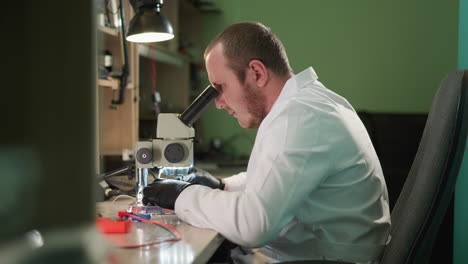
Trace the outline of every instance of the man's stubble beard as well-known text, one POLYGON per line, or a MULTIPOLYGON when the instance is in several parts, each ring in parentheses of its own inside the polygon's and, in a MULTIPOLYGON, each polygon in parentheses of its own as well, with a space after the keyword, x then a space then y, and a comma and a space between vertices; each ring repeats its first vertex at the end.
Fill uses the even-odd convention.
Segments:
POLYGON ((261 94, 256 88, 251 86, 247 84, 245 87, 245 98, 247 105, 247 110, 250 115, 249 123, 244 128, 258 128, 266 115, 265 107, 266 101, 265 95, 261 94))

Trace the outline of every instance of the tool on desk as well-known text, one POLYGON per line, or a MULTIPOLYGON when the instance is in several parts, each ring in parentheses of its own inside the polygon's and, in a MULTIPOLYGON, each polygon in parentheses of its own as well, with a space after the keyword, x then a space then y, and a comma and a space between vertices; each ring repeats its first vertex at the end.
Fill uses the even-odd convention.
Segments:
POLYGON ((152 216, 169 215, 175 215, 175 213, 173 210, 167 209, 157 206, 135 206, 131 205, 127 210, 127 212, 132 213, 137 215, 141 215, 143 214, 152 216))
MULTIPOLYGON (((180 241, 182 238, 182 233, 176 228, 168 224, 157 221, 151 220, 151 216, 147 215, 136 214, 120 211, 118 213, 118 218, 114 219, 108 218, 96 218, 96 226, 99 232, 104 233, 111 243, 120 248, 135 248, 154 245, 163 243, 180 241), (141 222, 158 225, 163 228, 171 234, 172 238, 161 238, 153 239, 149 236, 151 240, 143 239, 137 243, 132 243, 131 239, 137 231, 132 231, 132 221, 141 222)), ((138 225, 134 228, 138 230, 138 225)))
POLYGON ((128 218, 132 219, 132 220, 137 222, 141 222, 143 220, 140 220, 141 218, 149 220, 151 219, 151 215, 149 214, 128 214, 126 211, 124 216, 124 212, 118 212, 119 217, 122 218, 128 218))
POLYGON ((119 219, 115 220, 108 218, 97 218, 96 221, 96 226, 99 232, 104 233, 128 233, 130 230, 132 226, 132 221, 130 220, 123 220, 119 219))
POLYGON ((141 141, 137 142, 135 151, 137 180, 136 194, 138 206, 143 206, 143 189, 148 185, 148 170, 156 167, 159 168, 160 174, 166 177, 173 177, 182 176, 188 174, 193 165, 193 142, 195 135, 193 124, 201 115, 209 104, 215 99, 218 94, 217 90, 211 86, 208 86, 193 102, 182 114, 168 113, 162 113, 158 115, 157 132, 156 139, 152 139, 148 141, 141 141))
POLYGON ((126 195, 134 195, 134 189, 135 191, 134 185, 124 181, 120 180, 112 180, 113 176, 114 177, 120 176, 126 172, 128 180, 133 179, 134 175, 135 167, 134 169, 134 164, 129 164, 122 168, 108 172, 102 174, 98 176, 97 180, 98 184, 98 194, 97 201, 103 201, 108 198, 113 196, 126 195))

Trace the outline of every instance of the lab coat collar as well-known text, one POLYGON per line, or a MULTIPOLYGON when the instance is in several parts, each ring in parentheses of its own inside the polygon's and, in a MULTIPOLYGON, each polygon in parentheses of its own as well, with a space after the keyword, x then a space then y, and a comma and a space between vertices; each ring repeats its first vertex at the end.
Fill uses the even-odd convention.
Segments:
POLYGON ((296 80, 297 86, 301 87, 301 88, 314 81, 318 79, 318 77, 315 71, 312 67, 310 67, 308 68, 296 75, 291 78, 296 80))
POLYGON ((317 81, 318 77, 316 73, 312 67, 310 67, 299 73, 287 80, 280 94, 275 102, 272 107, 270 111, 261 124, 259 130, 263 126, 270 122, 278 113, 280 106, 284 103, 286 103, 288 98, 294 96, 298 91, 312 82, 317 81))
POLYGON ((298 91, 312 82, 313 82, 318 79, 318 77, 316 73, 312 67, 310 67, 306 69, 287 80, 281 92, 274 105, 272 106, 279 104, 287 98, 293 95, 298 91))

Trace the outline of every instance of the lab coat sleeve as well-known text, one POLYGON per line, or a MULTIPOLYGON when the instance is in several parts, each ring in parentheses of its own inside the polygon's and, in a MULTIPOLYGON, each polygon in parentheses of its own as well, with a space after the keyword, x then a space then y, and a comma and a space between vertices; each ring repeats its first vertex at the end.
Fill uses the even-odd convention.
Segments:
POLYGON ((255 247, 262 246, 280 235, 291 221, 308 195, 319 186, 326 176, 333 159, 330 155, 330 147, 327 138, 333 138, 333 131, 327 131, 311 111, 299 106, 288 110, 287 114, 279 115, 274 121, 270 122, 265 132, 260 133, 257 137, 252 155, 256 156, 252 165, 250 160, 247 174, 244 191, 229 192, 213 189, 203 186, 191 186, 185 189, 176 200, 175 209, 176 214, 183 220, 197 227, 214 229, 231 241, 237 244, 248 247, 255 247))
POLYGON ((225 190, 228 191, 241 191, 245 189, 246 173, 247 172, 241 172, 241 173, 222 179, 222 180, 225 184, 225 190))

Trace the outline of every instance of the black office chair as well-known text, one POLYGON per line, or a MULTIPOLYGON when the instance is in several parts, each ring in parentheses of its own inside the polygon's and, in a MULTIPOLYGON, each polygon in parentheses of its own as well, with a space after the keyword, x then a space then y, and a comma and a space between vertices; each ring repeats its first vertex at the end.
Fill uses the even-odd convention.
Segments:
POLYGON ((456 180, 460 170, 466 143, 468 126, 468 70, 459 70, 448 74, 442 82, 434 98, 420 144, 408 177, 392 213, 392 223, 391 232, 392 240, 387 247, 381 260, 381 264, 417 263, 428 263, 431 256, 431 251, 454 191, 456 180))
MULTIPOLYGON (((443 80, 435 95, 428 117, 420 144, 408 176, 395 206, 391 214, 392 224, 390 232, 392 239, 384 251, 380 264, 391 264, 428 263, 431 256, 431 251, 454 191, 456 180, 460 170, 468 134, 468 70, 459 70, 448 74, 443 80)), ((284 263, 333 264, 342 264, 347 262, 327 261, 293 261, 284 263)))

